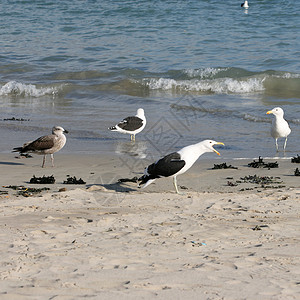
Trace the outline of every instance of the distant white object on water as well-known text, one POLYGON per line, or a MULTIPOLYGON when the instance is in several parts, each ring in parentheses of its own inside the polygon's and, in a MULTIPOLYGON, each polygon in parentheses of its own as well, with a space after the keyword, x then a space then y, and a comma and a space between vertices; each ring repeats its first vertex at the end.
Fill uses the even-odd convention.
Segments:
POLYGON ((245 0, 244 3, 241 4, 241 7, 245 7, 243 8, 247 9, 249 8, 248 2, 249 1, 245 0))
POLYGON ((271 131, 271 135, 275 140, 276 148, 278 152, 278 144, 277 142, 278 138, 285 138, 285 141, 283 149, 285 150, 288 136, 291 132, 291 130, 287 121, 283 118, 284 114, 283 108, 277 107, 267 112, 266 114, 273 114, 275 117, 272 122, 271 131))
POLYGON ((131 140, 135 141, 135 135, 143 130, 146 124, 146 119, 144 114, 144 110, 142 108, 138 108, 136 116, 130 116, 124 119, 120 122, 114 126, 108 128, 109 130, 114 131, 115 131, 126 134, 130 134, 131 138, 131 140))

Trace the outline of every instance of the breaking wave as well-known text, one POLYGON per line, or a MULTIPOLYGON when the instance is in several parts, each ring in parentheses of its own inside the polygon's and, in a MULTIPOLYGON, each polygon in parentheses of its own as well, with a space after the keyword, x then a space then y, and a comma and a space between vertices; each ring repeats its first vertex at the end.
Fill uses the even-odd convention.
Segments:
POLYGON ((30 84, 26 84, 14 81, 10 81, 2 86, 0 90, 0 96, 6 96, 11 95, 18 96, 35 97, 39 97, 47 95, 55 96, 58 92, 58 88, 54 87, 37 87, 36 85, 30 84))
POLYGON ((257 78, 252 78, 245 80, 238 80, 230 78, 217 79, 209 80, 178 80, 162 78, 156 79, 155 77, 150 79, 144 79, 143 84, 152 90, 171 90, 175 92, 194 92, 215 93, 219 94, 238 93, 247 93, 260 92, 264 91, 264 86, 263 84, 264 78, 261 79, 257 78))
POLYGON ((43 85, 27 84, 16 81, 10 81, 0 86, 0 96, 6 95, 23 97, 62 96, 70 92, 74 91, 80 95, 84 89, 84 94, 95 91, 104 91, 122 93, 129 95, 142 96, 147 96, 152 93, 158 95, 159 93, 184 94, 188 93, 195 94, 265 94, 269 96, 284 98, 300 98, 300 74, 288 72, 276 71, 268 70, 260 72, 252 72, 245 69, 228 67, 229 68, 220 68, 187 69, 183 70, 170 70, 166 72, 158 73, 149 72, 135 69, 121 69, 110 72, 101 72, 90 70, 75 72, 66 72, 56 73, 49 77, 50 81, 43 85))
POLYGON ((208 94, 212 93, 221 94, 235 94, 258 93, 266 93, 270 95, 278 95, 289 98, 292 97, 299 98, 300 90, 300 74, 295 73, 274 71, 255 72, 251 72, 247 70, 238 68, 204 68, 206 69, 176 71, 168 72, 159 76, 146 76, 142 79, 133 79, 133 81, 150 90, 177 93, 184 93, 188 92, 195 93, 203 93, 208 94))

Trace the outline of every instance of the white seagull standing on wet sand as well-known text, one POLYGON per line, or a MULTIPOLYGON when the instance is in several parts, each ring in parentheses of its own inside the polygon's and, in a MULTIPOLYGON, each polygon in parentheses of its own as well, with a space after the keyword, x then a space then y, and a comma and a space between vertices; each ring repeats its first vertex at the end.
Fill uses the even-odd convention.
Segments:
POLYGON ((53 154, 63 148, 66 142, 66 137, 63 133, 68 133, 68 131, 59 126, 54 126, 52 129, 52 133, 53 134, 40 137, 34 141, 29 142, 25 143, 22 147, 13 148, 13 152, 19 152, 20 154, 27 153, 34 153, 42 155, 44 155, 43 160, 42 167, 44 167, 47 153, 48 154, 50 154, 51 158, 52 165, 54 168, 54 159, 53 154))
POLYGON ((205 140, 193 145, 187 146, 176 152, 167 155, 156 162, 148 166, 145 170, 143 176, 138 179, 139 183, 139 187, 145 188, 146 187, 158 178, 165 177, 173 177, 173 183, 176 191, 179 195, 177 184, 177 176, 186 172, 196 161, 201 155, 207 152, 214 152, 219 155, 221 154, 212 147, 215 145, 224 145, 223 143, 210 140, 205 140))
POLYGON ((146 124, 146 120, 144 112, 144 109, 140 108, 137 111, 137 112, 136 116, 130 116, 124 119, 120 122, 114 126, 107 128, 112 131, 117 131, 124 134, 130 134, 132 142, 133 141, 135 141, 135 135, 142 131, 144 128, 146 124))
POLYGON ((283 118, 284 114, 283 108, 277 107, 267 112, 266 114, 273 114, 275 117, 272 122, 271 131, 271 136, 275 139, 276 149, 278 153, 278 144, 277 142, 278 138, 282 138, 283 137, 285 138, 285 142, 283 147, 284 151, 285 151, 287 140, 288 135, 292 132, 287 121, 283 118))

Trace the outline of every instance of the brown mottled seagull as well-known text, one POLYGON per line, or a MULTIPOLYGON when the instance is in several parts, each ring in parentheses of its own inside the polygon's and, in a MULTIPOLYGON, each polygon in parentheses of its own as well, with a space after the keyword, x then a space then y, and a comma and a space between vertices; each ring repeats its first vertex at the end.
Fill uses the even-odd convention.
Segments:
POLYGON ((43 160, 42 167, 46 166, 45 165, 46 155, 50 154, 52 165, 53 168, 54 166, 54 159, 53 154, 63 148, 66 142, 66 137, 63 133, 68 133, 68 131, 59 126, 54 126, 52 129, 52 134, 40 137, 34 141, 31 141, 26 143, 21 147, 13 148, 13 152, 19 152, 20 154, 27 153, 34 153, 42 155, 44 155, 43 160))

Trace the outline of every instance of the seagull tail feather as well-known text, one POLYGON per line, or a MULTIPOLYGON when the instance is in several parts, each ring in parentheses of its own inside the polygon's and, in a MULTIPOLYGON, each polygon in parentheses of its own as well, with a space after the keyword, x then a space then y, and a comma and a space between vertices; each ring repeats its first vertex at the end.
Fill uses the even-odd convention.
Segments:
POLYGON ((23 153, 24 151, 23 152, 24 148, 22 147, 15 147, 17 148, 13 148, 12 152, 18 152, 23 153))

